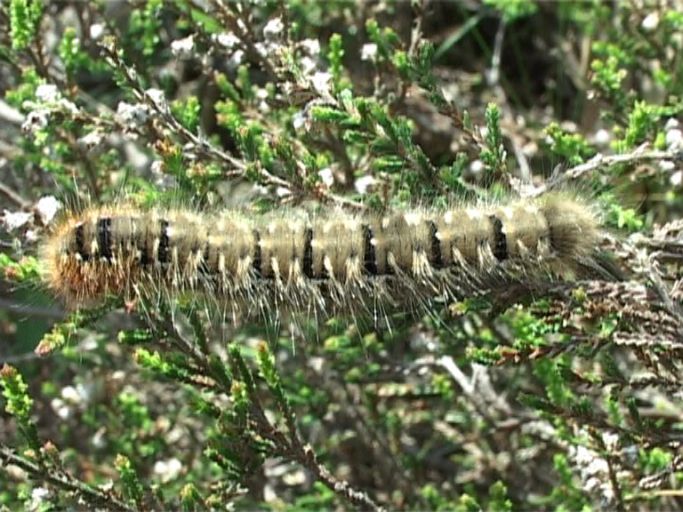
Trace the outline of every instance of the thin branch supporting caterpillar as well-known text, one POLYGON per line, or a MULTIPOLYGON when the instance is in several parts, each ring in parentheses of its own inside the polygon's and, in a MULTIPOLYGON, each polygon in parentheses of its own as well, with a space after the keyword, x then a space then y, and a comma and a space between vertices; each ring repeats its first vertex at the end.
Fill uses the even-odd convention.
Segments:
POLYGON ((44 279, 50 289, 73 306, 91 305, 111 294, 130 299, 159 291, 172 298, 184 293, 199 294, 244 314, 289 310, 302 313, 329 314, 343 310, 373 315, 381 307, 422 305, 434 298, 457 299, 513 280, 520 281, 532 276, 571 278, 580 261, 591 258, 601 230, 597 216, 590 204, 566 193, 551 193, 531 200, 520 199, 497 205, 465 205, 448 209, 413 209, 380 215, 349 213, 339 210, 318 214, 297 210, 254 216, 232 210, 205 215, 184 209, 141 209, 129 206, 99 206, 63 219, 43 246, 44 279))

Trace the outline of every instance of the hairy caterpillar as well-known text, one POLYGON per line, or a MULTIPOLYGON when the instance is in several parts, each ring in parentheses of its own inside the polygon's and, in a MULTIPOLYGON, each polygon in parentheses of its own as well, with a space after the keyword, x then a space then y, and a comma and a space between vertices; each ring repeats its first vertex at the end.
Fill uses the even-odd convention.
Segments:
POLYGON ((67 217, 58 224, 43 246, 44 278, 49 288, 73 306, 92 305, 111 293, 129 299, 161 290, 171 299, 189 291, 243 313, 289 310, 302 313, 329 313, 346 310, 371 312, 379 307, 420 303, 435 298, 458 299, 496 284, 535 277, 570 277, 581 260, 589 259, 596 246, 600 231, 599 220, 589 204, 566 193, 549 193, 536 199, 519 199, 497 205, 466 205, 445 209, 413 209, 385 214, 353 214, 338 210, 317 214, 297 210, 253 216, 233 210, 204 215, 184 209, 142 209, 130 206, 98 206, 67 217))

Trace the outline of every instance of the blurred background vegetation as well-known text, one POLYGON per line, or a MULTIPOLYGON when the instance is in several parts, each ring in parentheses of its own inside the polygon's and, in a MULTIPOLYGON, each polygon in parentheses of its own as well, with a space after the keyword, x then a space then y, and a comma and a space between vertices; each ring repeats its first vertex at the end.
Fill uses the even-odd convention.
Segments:
POLYGON ((537 2, 532 0, 390 1, 221 0, 75 1, 7 0, 0 5, 0 286, 0 507, 4 510, 110 509, 115 510, 293 509, 554 510, 680 508, 683 503, 681 442, 683 433, 681 293, 683 150, 683 5, 679 2, 537 2), (114 302, 94 311, 69 312, 41 288, 35 250, 62 204, 105 203, 125 195, 142 204, 157 204, 180 196, 200 208, 238 207, 254 213, 280 207, 379 209, 517 194, 532 195, 552 187, 567 187, 593 198, 602 208, 607 229, 602 248, 625 275, 623 281, 548 282, 542 289, 499 290, 436 309, 431 316, 396 315, 389 331, 335 317, 322 324, 274 331, 256 323, 222 322, 182 302, 175 317, 163 303, 145 311, 114 302))

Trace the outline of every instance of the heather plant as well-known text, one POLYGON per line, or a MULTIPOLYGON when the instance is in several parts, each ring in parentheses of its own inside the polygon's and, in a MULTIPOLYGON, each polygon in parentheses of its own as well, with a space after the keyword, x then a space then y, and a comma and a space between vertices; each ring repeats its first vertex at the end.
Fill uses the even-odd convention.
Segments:
POLYGON ((681 506, 680 394, 683 315, 681 296, 683 149, 683 12, 679 3, 536 2, 532 0, 465 2, 144 0, 127 2, 9 0, 0 5, 0 351, 0 503, 3 510, 101 509, 105 510, 342 509, 501 510, 675 509, 681 506), (478 294, 420 309, 393 312, 386 323, 344 316, 293 322, 224 317, 186 297, 128 300, 117 296, 96 307, 68 308, 42 286, 38 247, 62 216, 91 204, 183 205, 200 210, 240 209, 252 215, 295 208, 382 212, 418 205, 438 206, 519 196, 531 198, 559 188, 580 195, 601 212, 600 264, 584 275, 490 287, 478 294))

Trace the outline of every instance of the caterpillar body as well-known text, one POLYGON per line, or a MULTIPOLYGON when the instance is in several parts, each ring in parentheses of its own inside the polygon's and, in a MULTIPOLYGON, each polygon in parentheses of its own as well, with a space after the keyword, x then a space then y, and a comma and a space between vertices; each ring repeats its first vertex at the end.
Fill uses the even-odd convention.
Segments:
POLYGON ((433 298, 458 299, 493 285, 530 277, 567 278, 581 259, 591 258, 600 232, 598 218, 590 204, 567 193, 549 193, 536 199, 519 199, 496 205, 466 205, 443 209, 410 209, 383 214, 354 214, 338 210, 317 214, 297 210, 256 216, 236 211, 203 214, 184 209, 142 209, 131 206, 98 206, 67 217, 58 224, 43 246, 44 278, 48 286, 71 306, 93 305, 112 293, 130 300, 160 290, 172 298, 188 292, 228 306, 232 311, 247 314, 287 310, 302 313, 329 314, 344 310, 372 312, 390 305, 422 304, 433 298))

